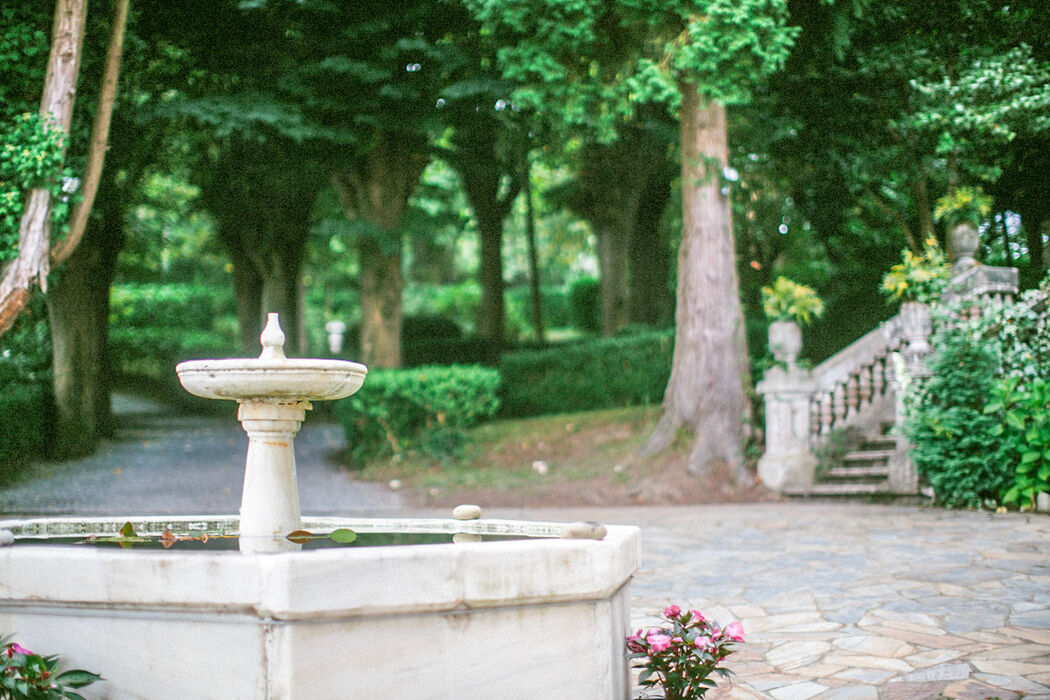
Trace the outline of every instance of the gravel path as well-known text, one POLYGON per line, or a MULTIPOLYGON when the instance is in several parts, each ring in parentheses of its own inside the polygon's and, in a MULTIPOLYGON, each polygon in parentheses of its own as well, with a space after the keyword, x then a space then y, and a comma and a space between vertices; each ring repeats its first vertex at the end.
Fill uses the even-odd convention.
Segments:
MULTIPOLYGON (((119 424, 113 439, 104 441, 97 452, 85 458, 63 462, 38 462, 27 468, 25 477, 17 485, 0 492, 0 514, 218 514, 236 514, 239 509, 248 439, 236 419, 236 407, 231 401, 229 417, 173 415, 167 407, 140 399, 118 396, 113 401, 119 424)), ((400 498, 384 486, 356 481, 330 458, 345 445, 340 427, 308 416, 294 442, 301 504, 304 514, 376 514, 400 509, 400 498)))

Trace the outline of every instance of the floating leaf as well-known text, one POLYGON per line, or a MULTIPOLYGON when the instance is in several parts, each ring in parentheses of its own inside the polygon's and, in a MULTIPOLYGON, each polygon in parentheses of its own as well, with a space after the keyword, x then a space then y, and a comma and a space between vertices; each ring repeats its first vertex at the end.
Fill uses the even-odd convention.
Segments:
POLYGON ((120 531, 120 535, 124 537, 134 537, 137 535, 131 522, 127 521, 123 526, 120 531))
POLYGON ((342 544, 348 544, 354 542, 357 538, 357 533, 349 529, 341 528, 333 531, 329 536, 333 541, 342 544))
POLYGON ((160 542, 163 547, 167 549, 174 545, 176 543, 177 539, 171 531, 166 529, 163 532, 160 538, 160 542))
POLYGON ((287 534, 287 539, 294 543, 303 544, 312 540, 315 536, 310 532, 303 530, 297 530, 287 534))

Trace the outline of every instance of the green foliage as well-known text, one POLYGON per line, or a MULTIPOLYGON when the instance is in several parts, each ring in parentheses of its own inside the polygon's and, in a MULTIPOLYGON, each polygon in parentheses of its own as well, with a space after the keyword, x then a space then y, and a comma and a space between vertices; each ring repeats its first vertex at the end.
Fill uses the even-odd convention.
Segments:
POLYGON ((636 335, 588 341, 544 350, 504 353, 499 366, 504 382, 502 415, 513 417, 531 416, 634 405, 658 403, 662 399, 670 372, 674 341, 673 331, 661 331, 636 335))
POLYGON ((763 308, 768 319, 775 321, 780 320, 792 320, 799 324, 809 324, 812 319, 822 316, 824 309, 823 303, 812 288, 806 285, 799 284, 782 276, 777 278, 772 286, 766 286, 762 288, 763 308))
POLYGON ((1009 495, 1011 503, 1021 503, 1031 495, 1028 488, 1039 489, 1040 474, 1045 473, 1045 464, 1024 454, 1047 451, 1039 448, 1047 440, 1043 409, 1036 387, 1045 395, 1045 383, 1050 380, 1050 328, 1033 308, 1031 293, 1019 302, 988 307, 979 318, 965 320, 965 306, 954 305, 937 315, 938 328, 931 342, 935 350, 928 361, 930 378, 909 384, 906 395, 908 405, 906 431, 914 446, 912 457, 921 473, 927 477, 939 502, 947 506, 995 506, 1009 495))
POLYGON ((378 370, 370 372, 362 388, 356 394, 335 403, 334 411, 344 428, 352 459, 359 464, 389 456, 397 457, 407 452, 417 452, 436 457, 443 457, 457 452, 463 444, 467 430, 495 413, 499 406, 500 373, 495 370, 478 366, 427 366, 400 370, 378 370))
POLYGON ((58 656, 42 656, 9 641, 10 637, 0 638, 0 695, 7 700, 39 700, 84 699, 75 690, 89 685, 102 678, 99 674, 77 669, 58 672, 58 656))
POLYGON ((916 389, 910 400, 906 432, 913 445, 911 456, 920 474, 926 477, 933 489, 938 503, 950 507, 977 507, 997 505, 1003 493, 1012 481, 1012 471, 1004 454, 1002 441, 998 435, 999 419, 984 412, 999 370, 996 347, 968 329, 948 328, 938 333, 932 343, 936 350, 928 361, 931 376, 916 389))
POLYGON ((958 187, 937 200, 933 214, 934 221, 944 221, 950 225, 962 223, 970 223, 976 227, 983 223, 990 215, 992 210, 992 198, 984 193, 980 187, 958 187))
POLYGON ((61 198, 63 169, 62 161, 64 136, 62 131, 36 113, 24 113, 13 117, 9 124, 0 121, 0 261, 16 258, 20 223, 24 207, 24 195, 30 188, 47 188, 56 199, 52 215, 53 221, 60 220, 67 214, 68 206, 61 198))
POLYGON ((889 301, 914 301, 929 303, 937 301, 949 278, 950 267, 936 239, 931 236, 925 243, 924 252, 920 255, 915 255, 909 248, 902 251, 902 262, 893 266, 883 279, 881 290, 889 301))
POLYGON ((601 300, 600 281, 596 279, 587 277, 578 279, 572 282, 569 289, 568 299, 571 319, 573 327, 585 332, 596 333, 601 330, 601 300))
POLYGON ((111 294, 111 308, 110 323, 117 328, 133 328, 158 327, 188 329, 199 331, 210 331, 220 324, 222 317, 235 314, 234 303, 231 292, 228 288, 189 284, 119 284, 112 287, 111 294))
POLYGON ((5 381, 0 371, 0 425, 4 426, 0 434, 0 485, 8 480, 16 467, 35 457, 45 454, 52 431, 53 399, 49 385, 43 382, 5 381))
POLYGON ((1023 386, 1018 377, 1006 377, 996 382, 992 389, 992 399, 984 408, 984 413, 994 415, 999 421, 994 429, 994 434, 1002 437, 1004 451, 1009 457, 1014 468, 1013 482, 1002 497, 1002 503, 1030 509, 1035 508, 1036 496, 1040 493, 1050 493, 1050 384, 1046 379, 1038 378, 1023 386))

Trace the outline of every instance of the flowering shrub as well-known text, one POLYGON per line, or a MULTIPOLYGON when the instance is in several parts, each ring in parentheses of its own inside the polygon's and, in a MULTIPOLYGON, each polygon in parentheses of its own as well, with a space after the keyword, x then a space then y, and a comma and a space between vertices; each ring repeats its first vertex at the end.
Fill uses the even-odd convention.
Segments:
POLYGON ((713 672, 728 678, 730 672, 719 665, 732 651, 733 643, 744 642, 743 629, 738 621, 721 628, 696 609, 683 611, 678 605, 669 605, 660 616, 667 624, 657 628, 641 629, 627 638, 628 659, 637 660, 634 667, 643 669, 639 679, 639 685, 649 688, 659 685, 662 689, 665 700, 694 700, 701 697, 716 684, 709 677, 713 672))
POLYGON ((70 670, 57 674, 58 656, 41 656, 13 642, 7 642, 8 638, 2 638, 0 642, 0 697, 14 700, 31 699, 35 700, 84 699, 72 689, 86 686, 102 678, 97 674, 81 670, 70 670))
POLYGON ((925 241, 923 253, 918 256, 908 249, 903 250, 901 263, 894 265, 884 277, 881 290, 890 302, 899 301, 914 301, 929 303, 937 301, 948 281, 950 267, 936 239, 932 236, 925 241))
POLYGON ((823 302, 811 287, 797 283, 785 277, 781 276, 775 280, 774 285, 762 287, 761 291, 764 311, 767 317, 773 321, 791 320, 801 325, 810 323, 813 319, 821 316, 824 310, 823 302))

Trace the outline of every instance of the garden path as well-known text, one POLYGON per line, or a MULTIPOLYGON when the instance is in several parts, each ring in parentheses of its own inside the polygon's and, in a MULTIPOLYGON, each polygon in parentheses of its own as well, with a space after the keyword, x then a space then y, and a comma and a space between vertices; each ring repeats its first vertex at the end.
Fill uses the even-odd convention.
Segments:
MULTIPOLYGON (((240 503, 248 439, 236 418, 236 404, 229 402, 229 414, 197 416, 174 412, 173 408, 144 399, 118 395, 113 398, 118 427, 112 439, 104 440, 97 452, 85 458, 62 462, 37 462, 24 471, 24 477, 15 485, 0 492, 0 514, 192 514, 237 514, 240 503)), ((371 514, 400 508, 400 495, 381 485, 357 481, 329 457, 345 446, 341 427, 309 414, 294 442, 302 511, 312 515, 347 514, 371 514)))

